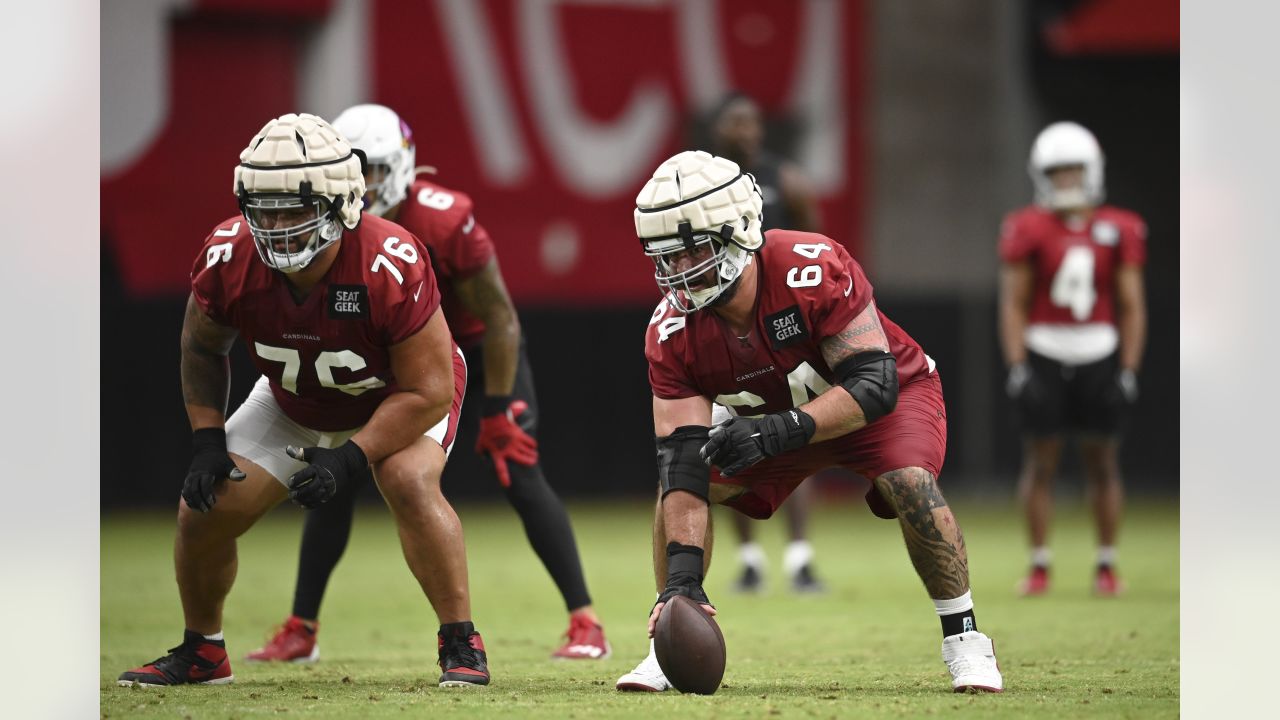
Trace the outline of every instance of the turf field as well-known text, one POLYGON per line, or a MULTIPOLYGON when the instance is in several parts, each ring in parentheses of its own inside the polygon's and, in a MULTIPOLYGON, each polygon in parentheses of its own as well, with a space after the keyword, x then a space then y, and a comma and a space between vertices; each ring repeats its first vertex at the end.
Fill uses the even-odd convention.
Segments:
POLYGON ((158 656, 180 641, 182 625, 171 561, 172 517, 167 514, 114 514, 103 516, 101 546, 101 697, 103 718, 395 717, 446 716, 527 718, 674 717, 884 717, 963 716, 989 718, 1177 717, 1179 696, 1179 601, 1178 520, 1176 504, 1133 504, 1127 517, 1119 565, 1130 591, 1120 600, 1094 600, 1088 593, 1092 533, 1082 512, 1064 509, 1056 526, 1054 591, 1047 598, 1017 599, 1012 590, 1025 565, 1021 528, 1012 509, 960 504, 956 508, 969 544, 978 626, 996 640, 1008 690, 1001 696, 953 695, 939 654, 940 630, 931 606, 910 567, 895 524, 874 519, 862 506, 828 506, 813 519, 818 566, 831 591, 820 597, 791 597, 779 577, 783 524, 775 521, 761 528, 774 581, 761 597, 740 597, 728 593, 732 542, 727 539, 706 587, 719 609, 729 656, 724 688, 713 697, 619 694, 612 682, 640 659, 648 647, 643 624, 653 592, 648 568, 650 510, 642 505, 574 505, 571 509, 591 588, 614 648, 613 658, 600 662, 554 662, 547 659, 566 623, 556 590, 528 547, 515 514, 505 506, 460 507, 467 538, 475 619, 489 649, 494 684, 486 688, 436 688, 434 618, 403 562, 389 516, 378 508, 360 511, 347 555, 334 576, 321 620, 322 661, 314 666, 263 666, 237 661, 289 612, 302 511, 283 506, 242 539, 238 583, 226 605, 226 631, 237 682, 230 686, 147 690, 115 686, 117 673, 158 656))

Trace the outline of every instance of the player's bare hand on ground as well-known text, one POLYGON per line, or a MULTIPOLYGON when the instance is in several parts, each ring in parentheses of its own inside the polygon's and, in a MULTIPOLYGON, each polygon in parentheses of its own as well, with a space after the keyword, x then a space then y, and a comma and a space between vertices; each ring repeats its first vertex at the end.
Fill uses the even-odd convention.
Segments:
POLYGON ((245 473, 238 469, 227 453, 225 429, 219 428, 203 428, 193 432, 193 457, 183 484, 182 496, 188 507, 198 512, 205 513, 213 508, 217 500, 215 490, 218 484, 225 479, 240 481, 246 477, 245 473))
POLYGON ((312 509, 330 500, 336 494, 339 484, 348 482, 368 465, 365 455, 358 445, 349 440, 343 445, 333 449, 315 447, 303 448, 288 446, 285 451, 290 457, 310 464, 291 476, 288 483, 290 500, 306 509, 312 509))

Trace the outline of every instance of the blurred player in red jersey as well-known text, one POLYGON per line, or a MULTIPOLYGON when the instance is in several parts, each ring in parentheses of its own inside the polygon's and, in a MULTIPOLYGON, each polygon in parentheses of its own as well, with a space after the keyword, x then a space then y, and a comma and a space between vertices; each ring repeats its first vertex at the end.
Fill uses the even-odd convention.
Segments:
POLYGON ((438 653, 441 686, 485 685, 490 679, 483 642, 472 624, 462 531, 457 516, 440 491, 439 479, 456 434, 466 380, 466 363, 449 333, 425 246, 403 227, 361 212, 365 159, 321 117, 290 114, 268 122, 241 153, 234 186, 242 214, 224 221, 211 233, 195 263, 182 336, 181 380, 193 434, 194 456, 182 489, 174 560, 186 627, 183 642, 161 658, 119 676, 121 685, 225 684, 233 680, 222 631, 222 607, 237 572, 236 539, 286 496, 307 509, 320 506, 370 468, 395 518, 406 560, 439 618, 438 653), (242 336, 262 377, 239 409, 225 420, 229 383, 228 353, 237 336, 242 336))
POLYGON ((1112 596, 1122 589, 1115 572, 1115 543, 1124 499, 1117 458, 1123 419, 1138 396, 1137 374, 1146 339, 1146 315, 1142 269, 1146 255, 1146 226, 1134 212, 1103 204, 1103 154, 1091 132, 1076 123, 1059 122, 1044 128, 1033 145, 1028 168, 1036 191, 1036 204, 1007 215, 1001 233, 1000 338, 1009 371, 1006 391, 1014 401, 1026 439, 1020 490, 1026 508, 1032 552, 1031 572, 1020 588, 1025 595, 1039 595, 1048 590, 1050 558, 1047 542, 1052 506, 1052 483, 1067 431, 1078 432, 1099 542, 1094 588, 1097 595, 1112 596))
MULTIPOLYGON (((635 222, 645 253, 655 263, 655 280, 666 295, 653 314, 646 337, 658 459, 660 497, 656 510, 653 550, 658 599, 650 616, 650 635, 666 601, 677 594, 690 597, 715 614, 701 585, 710 561, 709 502, 722 503, 754 518, 768 518, 805 478, 826 467, 845 467, 874 481, 866 500, 878 517, 898 518, 910 557, 941 619, 943 632, 942 655, 957 691, 1004 689, 991 640, 976 628, 963 535, 936 482, 945 454, 946 420, 940 380, 931 360, 911 337, 876 309, 871 286, 861 268, 840 244, 820 234, 760 229, 762 200, 754 179, 729 160, 700 152, 683 152, 665 161, 638 195, 635 222)), ((649 656, 616 683, 620 690, 663 691, 670 687, 650 646, 649 656)))
MULTIPOLYGON (((723 99, 711 116, 711 135, 715 153, 737 163, 742 170, 752 174, 762 195, 763 206, 762 231, 782 229, 812 232, 819 232, 817 198, 809 182, 797 166, 764 150, 764 123, 759 105, 747 95, 734 92, 723 99)), ((783 567, 795 592, 822 592, 824 588, 813 568, 813 550, 807 531, 814 487, 812 483, 801 483, 784 504, 790 540, 784 554, 783 567)), ((742 569, 733 587, 742 592, 759 592, 763 587, 765 555, 763 548, 754 539, 753 521, 744 514, 732 513, 733 524, 739 539, 739 559, 742 569)))
MULTIPOLYGON (((394 111, 382 105, 364 104, 348 108, 334 120, 334 127, 367 156, 365 212, 396 222, 423 241, 440 284, 441 306, 455 340, 471 361, 473 374, 480 370, 482 388, 478 437, 474 447, 491 460, 498 481, 523 522, 528 540, 559 588, 570 615, 566 641, 552 656, 567 659, 605 659, 611 651, 589 597, 568 513, 545 478, 538 462, 537 433, 538 404, 518 317, 504 284, 491 238, 475 218, 470 197, 415 175, 416 148, 410 128, 394 111)), ((353 483, 330 502, 307 515, 292 613, 265 646, 249 654, 249 660, 306 662, 318 659, 317 620, 326 585, 348 542, 359 483, 353 483)))

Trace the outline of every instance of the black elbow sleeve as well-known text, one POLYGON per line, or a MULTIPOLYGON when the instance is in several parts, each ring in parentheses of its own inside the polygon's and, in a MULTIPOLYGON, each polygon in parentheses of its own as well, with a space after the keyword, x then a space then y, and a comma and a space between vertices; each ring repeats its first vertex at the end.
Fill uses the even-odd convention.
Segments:
POLYGON ((683 490, 708 500, 710 481, 710 469, 700 456, 700 449, 709 441, 709 428, 704 426, 680 426, 668 436, 655 438, 661 498, 674 490, 683 490))
POLYGON ((833 370, 839 382, 860 405, 868 424, 892 412, 896 405, 899 390, 896 360, 890 352, 884 351, 859 352, 839 363, 833 370))

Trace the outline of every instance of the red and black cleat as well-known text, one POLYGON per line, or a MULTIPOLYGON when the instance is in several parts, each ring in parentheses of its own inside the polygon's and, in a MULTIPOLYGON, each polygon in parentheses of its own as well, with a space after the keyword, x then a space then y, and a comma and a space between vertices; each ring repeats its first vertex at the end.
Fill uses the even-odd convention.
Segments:
POLYGON ((611 654, 611 648, 605 637, 602 626, 585 616, 579 614, 570 616, 570 626, 566 633, 566 643, 554 652, 552 657, 558 659, 591 659, 600 660, 607 659, 611 654))
POLYGON ((1047 567, 1038 565, 1034 565, 1027 578, 1022 581, 1019 586, 1019 594, 1025 597, 1031 597, 1043 595, 1049 591, 1049 572, 1047 567))
POLYGON ((184 632, 183 644, 169 650, 169 654, 140 667, 122 673, 117 680, 120 686, 138 685, 145 687, 191 684, 219 685, 231 683, 234 678, 231 671, 224 641, 210 641, 199 634, 188 630, 184 632))
POLYGON ((1116 597, 1123 593, 1125 587, 1116 574, 1113 567, 1109 565, 1099 565, 1096 570, 1094 582, 1094 595, 1101 597, 1116 597))
POLYGON ((471 621, 442 626, 438 636, 438 651, 439 662, 442 672, 439 682, 439 687, 462 687, 487 685, 490 680, 485 649, 480 634, 475 631, 471 621))
POLYGON ((317 639, 318 624, 305 621, 295 616, 290 616, 276 632, 266 645, 246 655, 246 660, 258 662, 282 662, 305 663, 316 662, 319 658, 319 651, 317 639))

